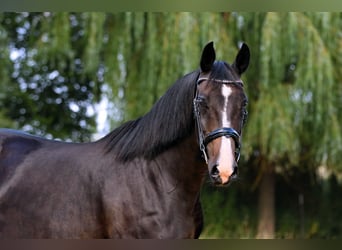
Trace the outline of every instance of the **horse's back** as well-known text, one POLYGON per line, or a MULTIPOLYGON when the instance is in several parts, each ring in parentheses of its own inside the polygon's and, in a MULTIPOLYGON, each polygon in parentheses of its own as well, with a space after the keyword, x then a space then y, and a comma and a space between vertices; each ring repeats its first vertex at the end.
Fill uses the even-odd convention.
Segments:
POLYGON ((41 142, 36 137, 28 135, 18 131, 2 129, 0 131, 0 187, 5 181, 5 180, 10 178, 14 173, 16 169, 25 159, 28 154, 40 148, 41 142))

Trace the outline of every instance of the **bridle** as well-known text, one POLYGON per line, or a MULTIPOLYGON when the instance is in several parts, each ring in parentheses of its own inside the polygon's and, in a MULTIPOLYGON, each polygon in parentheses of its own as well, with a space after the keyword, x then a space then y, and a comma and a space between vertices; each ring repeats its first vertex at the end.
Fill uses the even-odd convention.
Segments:
POLYGON ((195 97, 193 101, 194 109, 194 114, 197 126, 198 138, 200 149, 207 164, 208 164, 208 158, 206 149, 208 144, 212 141, 220 137, 224 136, 228 138, 230 137, 234 140, 235 146, 235 159, 238 163, 240 156, 240 150, 241 146, 239 133, 235 129, 228 127, 224 127, 216 129, 212 131, 205 136, 200 122, 200 113, 198 105, 198 90, 197 86, 201 84, 201 82, 210 80, 211 81, 218 82, 224 84, 237 84, 243 87, 243 82, 240 80, 227 80, 213 79, 205 77, 199 77, 196 83, 196 92, 195 97))

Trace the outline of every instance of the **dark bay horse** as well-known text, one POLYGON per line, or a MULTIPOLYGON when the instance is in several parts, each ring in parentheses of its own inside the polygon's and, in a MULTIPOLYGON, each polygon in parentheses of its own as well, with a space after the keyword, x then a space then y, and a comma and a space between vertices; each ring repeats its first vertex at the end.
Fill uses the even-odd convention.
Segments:
POLYGON ((206 45, 202 53, 199 69, 182 77, 161 97, 147 114, 135 120, 127 122, 96 142, 86 143, 68 143, 49 140, 12 130, 0 129, 0 238, 198 238, 202 228, 202 212, 199 198, 201 186, 205 179, 208 171, 211 179, 215 185, 226 185, 237 176, 237 163, 239 156, 241 132, 246 115, 246 105, 247 101, 240 76, 248 67, 250 54, 247 45, 243 44, 232 65, 217 60, 212 42, 206 45))

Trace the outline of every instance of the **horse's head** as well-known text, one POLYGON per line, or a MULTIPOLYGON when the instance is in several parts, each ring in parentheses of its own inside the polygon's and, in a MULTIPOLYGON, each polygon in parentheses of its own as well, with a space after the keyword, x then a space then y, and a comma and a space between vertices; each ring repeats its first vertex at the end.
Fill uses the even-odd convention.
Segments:
POLYGON ((201 72, 197 82, 197 87, 194 102, 194 107, 197 126, 197 131, 201 150, 208 165, 209 170, 209 174, 213 182, 218 185, 223 185, 228 183, 237 176, 237 163, 239 159, 242 128, 247 115, 246 106, 247 102, 247 98, 244 92, 243 83, 240 78, 241 74, 247 69, 249 63, 250 53, 247 45, 243 44, 235 59, 234 63, 230 65, 224 62, 218 61, 215 62, 215 52, 212 41, 204 47, 200 63, 201 72))

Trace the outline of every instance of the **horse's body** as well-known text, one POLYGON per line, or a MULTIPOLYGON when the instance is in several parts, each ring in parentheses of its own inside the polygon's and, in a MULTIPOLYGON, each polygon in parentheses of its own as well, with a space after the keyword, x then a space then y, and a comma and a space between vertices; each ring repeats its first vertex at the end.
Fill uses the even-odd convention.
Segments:
MULTIPOLYGON (((202 228, 202 214, 199 199, 200 188, 205 178, 208 166, 201 156, 198 143, 194 116, 193 103, 197 80, 201 74, 201 69, 185 76, 177 81, 146 115, 136 120, 128 122, 98 141, 90 143, 67 143, 48 140, 12 130, 0 129, 0 238, 198 238, 202 228)), ((209 159, 212 154, 208 145, 209 159)))
MULTIPOLYGON (((116 151, 120 140, 115 142, 112 150, 110 141, 118 137, 130 148, 132 154, 140 154, 138 146, 135 153, 132 145, 126 144, 125 140, 134 139, 131 135, 136 128, 132 123, 141 124, 155 115, 152 110, 148 115, 134 122, 129 122, 98 142, 82 144, 57 142, 7 130, 0 130, 1 155, 0 160, 1 171, 0 204, 0 236, 11 237, 66 238, 122 237, 151 238, 174 238, 198 236, 201 225, 199 198, 199 191, 206 169, 205 163, 200 157, 194 131, 187 131, 177 144, 171 141, 153 148, 152 144, 144 146, 145 150, 141 156, 133 156, 133 160, 126 160, 124 154, 118 159, 116 151), (163 146, 168 148, 159 153, 163 146), (154 151, 159 157, 153 157, 154 151)), ((153 134, 166 134, 167 124, 159 123, 159 131, 147 128, 140 137, 145 137, 147 145, 153 141, 153 134)), ((193 123, 192 114, 189 114, 189 122, 193 123)))

